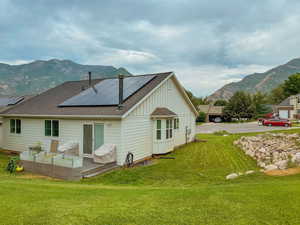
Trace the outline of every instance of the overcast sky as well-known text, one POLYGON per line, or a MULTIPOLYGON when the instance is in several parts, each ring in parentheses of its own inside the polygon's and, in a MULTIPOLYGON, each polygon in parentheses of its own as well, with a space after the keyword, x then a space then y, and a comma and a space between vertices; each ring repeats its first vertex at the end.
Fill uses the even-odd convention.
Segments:
POLYGON ((238 80, 248 74, 255 72, 262 72, 276 65, 285 63, 293 58, 300 57, 300 0, 165 0, 135 0, 103 1, 91 0, 87 1, 77 0, 0 0, 0 61, 13 64, 18 64, 38 59, 49 59, 53 58, 68 59, 84 64, 112 65, 116 67, 124 67, 134 74, 174 71, 184 86, 198 96, 205 96, 229 82, 238 80))

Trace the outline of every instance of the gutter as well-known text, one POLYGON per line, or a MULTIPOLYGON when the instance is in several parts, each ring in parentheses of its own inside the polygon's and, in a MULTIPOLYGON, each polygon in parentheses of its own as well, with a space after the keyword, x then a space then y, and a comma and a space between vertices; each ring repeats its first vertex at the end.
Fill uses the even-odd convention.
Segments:
POLYGON ((5 117, 18 117, 35 118, 65 118, 82 119, 120 119, 123 117, 120 115, 45 115, 27 114, 0 114, 0 116, 5 117))

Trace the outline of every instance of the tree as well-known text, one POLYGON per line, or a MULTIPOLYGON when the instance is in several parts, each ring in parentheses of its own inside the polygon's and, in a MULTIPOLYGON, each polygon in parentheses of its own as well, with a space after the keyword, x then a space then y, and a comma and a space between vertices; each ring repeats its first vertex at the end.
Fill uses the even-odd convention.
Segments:
POLYGON ((255 115, 255 107, 252 101, 251 95, 246 93, 242 91, 238 91, 231 97, 224 109, 224 114, 225 118, 229 119, 234 118, 240 119, 243 118, 253 118, 255 115))
POLYGON ((226 106, 228 102, 227 101, 223 99, 220 99, 214 102, 214 106, 226 106))
POLYGON ((283 92, 286 98, 292 95, 295 95, 300 93, 300 73, 296 73, 288 77, 288 81, 287 79, 283 84, 283 92))
POLYGON ((266 105, 268 101, 267 94, 261 93, 262 92, 258 92, 252 95, 252 105, 255 112, 255 116, 257 117, 270 112, 270 108, 266 105))
POLYGON ((191 91, 186 90, 186 92, 191 101, 196 108, 197 108, 198 105, 205 105, 210 104, 210 101, 206 98, 208 97, 203 98, 194 96, 191 91))
POLYGON ((286 97, 285 93, 284 92, 284 85, 282 84, 277 87, 273 89, 268 97, 268 101, 272 104, 278 104, 283 101, 286 97))
POLYGON ((269 102, 273 104, 278 104, 288 97, 292 95, 295 95, 300 93, 300 73, 296 73, 288 77, 288 79, 282 84, 272 90, 269 96, 269 102))
POLYGON ((206 113, 202 112, 200 112, 198 118, 197 116, 196 122, 206 122, 206 113))

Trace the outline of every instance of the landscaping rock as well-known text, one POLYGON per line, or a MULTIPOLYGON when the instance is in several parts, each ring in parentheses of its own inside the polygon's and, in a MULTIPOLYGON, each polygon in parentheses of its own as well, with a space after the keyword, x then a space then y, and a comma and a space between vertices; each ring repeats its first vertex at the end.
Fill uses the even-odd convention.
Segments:
POLYGON ((266 171, 275 170, 279 169, 278 168, 276 165, 270 164, 272 165, 267 165, 265 168, 266 171))
POLYGON ((277 169, 281 169, 282 170, 287 168, 288 164, 288 160, 280 160, 282 161, 278 161, 274 164, 279 168, 277 169))
POLYGON ((255 172, 252 170, 247 171, 245 173, 246 175, 253 174, 255 172))
POLYGON ((234 179, 238 177, 238 174, 234 173, 232 173, 226 176, 226 178, 227 180, 232 179, 234 179))
POLYGON ((295 153, 295 154, 292 158, 292 162, 295 163, 300 164, 300 152, 299 152, 295 153))
POLYGON ((257 161, 257 165, 262 168, 282 169, 282 170, 287 168, 290 161, 300 166, 300 138, 299 134, 267 133, 254 136, 244 136, 234 142, 234 144, 238 146, 249 156, 257 161))

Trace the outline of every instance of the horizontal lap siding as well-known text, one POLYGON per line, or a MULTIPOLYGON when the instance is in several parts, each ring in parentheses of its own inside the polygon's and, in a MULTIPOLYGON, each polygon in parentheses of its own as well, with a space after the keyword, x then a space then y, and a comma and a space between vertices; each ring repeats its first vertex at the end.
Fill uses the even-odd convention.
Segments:
POLYGON ((174 140, 175 146, 180 145, 185 143, 185 125, 192 129, 191 137, 193 137, 195 133, 195 116, 176 86, 173 79, 169 79, 159 88, 153 93, 140 105, 127 116, 122 122, 122 140, 123 150, 120 156, 120 161, 124 161, 127 153, 130 152, 134 153, 135 161, 152 155, 153 143, 153 121, 150 117, 151 113, 158 107, 167 107, 178 115, 180 122, 180 126, 179 130, 174 131, 174 140))
POLYGON ((49 149, 50 141, 55 139, 62 143, 70 141, 78 142, 80 147, 80 151, 82 152, 83 140, 83 124, 104 123, 104 143, 117 144, 117 150, 120 150, 120 140, 121 136, 120 129, 120 121, 112 121, 90 120, 70 120, 60 119, 59 126, 59 137, 46 137, 44 134, 44 123, 45 119, 21 119, 22 123, 22 130, 20 135, 14 134, 10 134, 9 118, 4 119, 3 128, 3 148, 11 150, 22 151, 27 150, 29 146, 35 145, 37 142, 41 142, 44 149, 49 149))
POLYGON ((127 153, 129 152, 133 153, 134 157, 134 160, 138 160, 146 157, 151 155, 152 148, 151 137, 152 137, 151 130, 151 122, 150 120, 146 118, 141 116, 142 117, 137 117, 125 119, 122 123, 123 134, 122 138, 123 142, 123 147, 124 151, 119 155, 119 161, 123 162, 124 164, 127 153))

